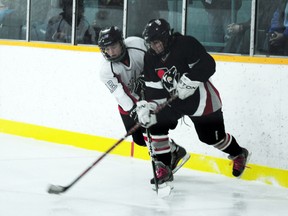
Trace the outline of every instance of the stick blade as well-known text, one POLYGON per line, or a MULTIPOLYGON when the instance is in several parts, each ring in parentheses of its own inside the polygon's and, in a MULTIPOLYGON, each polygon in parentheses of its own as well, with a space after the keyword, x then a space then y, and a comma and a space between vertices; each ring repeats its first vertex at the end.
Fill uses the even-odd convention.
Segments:
POLYGON ((57 185, 51 185, 53 184, 49 185, 47 192, 50 194, 60 194, 66 191, 67 189, 67 187, 65 187, 57 185))

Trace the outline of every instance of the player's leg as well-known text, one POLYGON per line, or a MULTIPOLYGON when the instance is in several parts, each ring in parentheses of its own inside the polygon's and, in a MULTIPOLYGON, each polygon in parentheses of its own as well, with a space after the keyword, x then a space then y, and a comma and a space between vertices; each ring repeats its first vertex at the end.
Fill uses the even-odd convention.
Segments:
MULTIPOLYGON (((169 108, 171 107, 167 107, 161 111, 157 116, 157 122, 158 122, 157 126, 162 131, 158 131, 157 128, 153 127, 152 128, 153 133, 156 134, 160 134, 164 132, 168 134, 168 131, 171 130, 175 129, 178 123, 178 119, 180 119, 182 115, 174 111, 176 110, 169 108)), ((169 139, 169 143, 171 150, 171 160, 170 167, 172 170, 173 174, 177 172, 188 160, 190 158, 190 154, 185 150, 185 148, 176 143, 173 139, 169 139)))
MULTIPOLYGON (((140 146, 146 147, 146 143, 144 139, 143 134, 141 130, 142 129, 140 129, 136 131, 132 134, 133 142, 140 146)), ((134 120, 127 114, 128 115, 122 114, 120 113, 122 121, 127 132, 136 124, 134 120)))
POLYGON ((230 155, 227 157, 233 161, 233 169, 232 174, 236 177, 238 177, 244 172, 247 161, 248 153, 247 149, 244 148, 239 145, 234 137, 225 131, 225 127, 224 123, 222 109, 208 115, 199 117, 190 117, 193 122, 197 133, 200 140, 201 141, 218 149, 230 155))

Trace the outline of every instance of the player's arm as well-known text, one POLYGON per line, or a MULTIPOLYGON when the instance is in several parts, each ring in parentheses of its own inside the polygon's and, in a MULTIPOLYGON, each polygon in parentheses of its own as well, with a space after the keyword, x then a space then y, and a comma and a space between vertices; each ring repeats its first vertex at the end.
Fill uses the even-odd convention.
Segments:
POLYGON ((190 69, 186 72, 189 79, 198 81, 203 82, 204 82, 208 81, 211 76, 215 73, 216 66, 215 61, 212 56, 208 53, 206 51, 202 44, 199 41, 192 37, 191 36, 187 42, 189 45, 186 46, 187 60, 189 68, 190 69))
POLYGON ((187 45, 184 52, 187 58, 189 70, 181 76, 177 85, 176 90, 178 97, 183 100, 192 95, 193 95, 198 88, 201 84, 208 81, 211 76, 215 73, 215 62, 211 55, 207 53, 204 47, 194 38, 190 37, 187 41, 187 45))
POLYGON ((107 73, 103 73, 103 71, 100 76, 101 81, 104 83, 109 90, 111 94, 115 97, 116 100, 119 105, 124 111, 129 112, 133 107, 135 103, 134 102, 135 98, 131 95, 128 89, 120 82, 119 81, 116 76, 114 76, 112 72, 107 73))

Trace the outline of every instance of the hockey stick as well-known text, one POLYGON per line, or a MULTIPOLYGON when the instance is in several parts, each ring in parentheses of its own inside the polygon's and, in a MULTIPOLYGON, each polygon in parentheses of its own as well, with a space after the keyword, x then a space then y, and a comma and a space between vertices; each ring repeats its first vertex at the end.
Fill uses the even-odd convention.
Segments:
POLYGON ((130 129, 125 136, 124 136, 120 139, 112 146, 105 152, 95 161, 85 170, 73 181, 67 186, 52 185, 49 185, 47 192, 51 194, 58 194, 63 193, 73 186, 76 182, 77 182, 89 171, 100 161, 109 153, 115 148, 123 141, 129 136, 131 135, 142 126, 140 125, 142 124, 138 123, 130 129))
MULTIPOLYGON (((86 174, 100 161, 109 153, 115 148, 123 141, 129 136, 131 135, 141 127, 141 123, 137 123, 127 132, 125 136, 124 136, 120 139, 112 146, 105 152, 95 161, 86 169, 73 181, 68 185, 67 186, 53 185, 49 185, 47 192, 51 194, 60 194, 65 192, 68 190, 86 174)), ((177 98, 177 95, 174 95, 165 102, 157 106, 156 110, 153 112, 156 114, 166 107, 168 105, 175 99, 177 98)))
POLYGON ((151 145, 152 140, 149 129, 147 128, 146 127, 146 132, 148 140, 149 146, 147 146, 148 148, 151 159, 153 173, 153 177, 155 186, 155 190, 158 195, 158 188, 159 190, 158 184, 158 180, 156 174, 156 167, 155 162, 156 158, 152 148, 152 143, 151 145))

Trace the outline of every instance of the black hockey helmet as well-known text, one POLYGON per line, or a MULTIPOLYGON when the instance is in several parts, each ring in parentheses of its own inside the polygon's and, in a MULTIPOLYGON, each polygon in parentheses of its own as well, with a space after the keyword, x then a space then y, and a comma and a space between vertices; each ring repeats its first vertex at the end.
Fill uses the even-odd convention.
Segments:
POLYGON ((166 20, 162 19, 153 19, 148 22, 148 23, 145 28, 142 35, 145 41, 146 46, 148 47, 148 51, 156 55, 154 50, 151 48, 150 44, 152 41, 159 40, 163 43, 164 49, 165 50, 161 53, 157 54, 157 55, 162 56, 163 56, 169 53, 170 49, 169 50, 172 39, 172 31, 170 27, 170 25, 166 20))
POLYGON ((101 50, 101 52, 106 59, 111 62, 118 62, 122 60, 126 53, 126 49, 122 32, 117 26, 111 26, 111 27, 103 29, 99 32, 99 35, 98 44, 101 50), (119 42, 122 47, 122 51, 120 55, 117 57, 111 58, 113 57, 109 56, 107 52, 105 52, 105 49, 106 47, 114 44, 116 43, 119 42))

